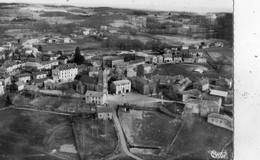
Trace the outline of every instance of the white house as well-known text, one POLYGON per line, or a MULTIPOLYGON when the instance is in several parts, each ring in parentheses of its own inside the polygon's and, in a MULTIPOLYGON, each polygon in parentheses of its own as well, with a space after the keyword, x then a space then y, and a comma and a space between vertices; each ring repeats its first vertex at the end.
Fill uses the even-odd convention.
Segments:
POLYGON ((86 104, 87 103, 93 103, 101 105, 103 105, 105 102, 106 104, 107 96, 106 94, 102 92, 92 91, 87 91, 85 95, 86 104))
POLYGON ((126 79, 125 80, 121 80, 113 81, 111 84, 110 88, 112 93, 118 94, 127 93, 131 92, 131 81, 130 81, 126 79))
POLYGON ((55 81, 56 82, 66 82, 73 81, 76 76, 78 73, 78 69, 76 64, 68 64, 66 65, 61 65, 59 66, 53 70, 52 69, 52 74, 53 78, 55 81))
POLYGON ((41 63, 42 65, 41 69, 51 69, 55 66, 58 66, 59 65, 59 61, 57 60, 52 60, 50 61, 45 61, 41 63))
POLYGON ((47 76, 47 72, 45 71, 38 71, 40 72, 35 72, 34 75, 34 79, 40 79, 48 77, 47 76))
POLYGON ((163 54, 165 64, 166 63, 173 62, 173 58, 171 53, 167 53, 169 54, 163 54))
POLYGON ((22 83, 28 83, 31 79, 31 74, 27 73, 23 73, 21 74, 16 75, 13 77, 17 80, 16 81, 24 82, 22 83))
POLYGON ((16 86, 18 91, 24 90, 25 86, 23 82, 19 81, 15 83, 15 87, 16 86))
POLYGON ((220 127, 233 131, 234 124, 233 123, 233 119, 230 117, 226 115, 222 115, 217 113, 213 113, 208 115, 208 119, 207 122, 220 127))
POLYGON ((109 107, 97 107, 97 109, 98 119, 107 120, 111 120, 112 118, 112 109, 109 107))
POLYGON ((5 93, 4 90, 4 85, 2 81, 0 81, 0 95, 3 95, 5 93))

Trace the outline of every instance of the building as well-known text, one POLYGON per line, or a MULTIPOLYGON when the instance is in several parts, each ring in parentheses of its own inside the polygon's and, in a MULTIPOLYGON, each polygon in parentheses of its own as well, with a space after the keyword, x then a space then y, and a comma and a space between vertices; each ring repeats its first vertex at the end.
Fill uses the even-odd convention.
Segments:
POLYGON ((202 79, 194 83, 193 84, 193 89, 197 89, 201 91, 207 91, 209 88, 209 80, 207 79, 202 79))
POLYGON ((100 105, 102 105, 106 103, 107 97, 106 93, 94 91, 87 91, 85 95, 86 104, 87 103, 94 103, 100 105))
POLYGON ((110 71, 105 69, 104 71, 102 70, 100 70, 97 77, 86 75, 77 75, 77 77, 75 77, 76 85, 76 92, 80 93, 81 94, 85 94, 87 90, 88 91, 96 91, 106 93, 108 92, 107 80, 109 72, 110 71))
POLYGON ((121 64, 124 63, 124 58, 122 57, 112 57, 109 59, 105 60, 105 65, 110 68, 115 68, 116 66, 121 64))
POLYGON ((146 26, 147 18, 144 16, 129 16, 129 23, 136 26, 137 27, 141 28, 145 28, 146 26))
POLYGON ((20 63, 13 61, 8 61, 8 60, 3 63, 3 64, 0 68, 0 73, 2 73, 10 75, 14 75, 18 73, 21 69, 22 67, 22 63, 20 63))
POLYGON ((157 89, 157 84, 152 80, 148 80, 142 77, 140 77, 130 78, 132 87, 133 88, 139 92, 140 93, 144 95, 155 95, 157 94, 156 87, 157 89))
POLYGON ((206 100, 194 99, 190 99, 185 102, 185 108, 191 109, 192 112, 190 112, 194 114, 198 114, 202 117, 207 117, 209 114, 214 113, 219 113, 220 109, 220 105, 215 101, 206 100))
POLYGON ((4 85, 2 81, 0 81, 0 96, 4 94, 5 92, 4 85))
POLYGON ((21 91, 24 90, 25 86, 25 84, 23 82, 19 81, 14 84, 14 85, 17 91, 21 91))
POLYGON ((78 73, 78 69, 76 64, 68 64, 66 65, 61 65, 56 68, 53 71, 52 69, 52 74, 53 78, 55 81, 56 82, 68 82, 73 81, 76 76, 78 73))
POLYGON ((11 76, 10 76, 6 74, 0 74, 0 81, 1 81, 3 86, 6 86, 11 84, 11 76))
POLYGON ((125 79, 126 80, 121 80, 113 81, 110 86, 110 91, 111 93, 120 94, 127 93, 131 92, 131 82, 129 80, 125 79))
POLYGON ((43 88, 45 83, 49 78, 48 77, 44 77, 44 78, 35 79, 31 80, 30 84, 39 88, 43 88))
POLYGON ((177 56, 173 56, 173 62, 177 63, 181 63, 182 61, 182 56, 178 55, 177 56))
POLYGON ((29 61, 25 63, 25 69, 28 70, 40 70, 44 67, 43 66, 40 62, 31 62, 29 61))
POLYGON ((234 120, 230 117, 226 115, 216 114, 218 113, 211 113, 213 114, 209 114, 208 117, 207 122, 214 125, 227 129, 233 131, 234 126, 233 121, 234 120))
POLYGON ((111 108, 106 106, 107 107, 97 107, 97 111, 98 119, 105 120, 112 120, 112 109, 111 108))
POLYGON ((35 79, 39 79, 46 78, 48 73, 47 71, 40 71, 33 73, 33 78, 35 79))
POLYGON ((163 63, 163 57, 164 56, 160 55, 155 56, 157 57, 157 63, 163 63))
POLYGON ((201 92, 199 90, 195 89, 190 89, 192 90, 187 90, 178 92, 178 99, 184 102, 190 99, 199 99, 201 95, 201 92))
POLYGON ((171 53, 166 53, 168 54, 163 54, 163 60, 166 64, 167 63, 173 62, 173 58, 171 53))
POLYGON ((152 64, 141 64, 143 65, 138 65, 137 68, 137 76, 145 76, 147 74, 151 74, 154 70, 154 65, 152 64))
POLYGON ((136 77, 137 75, 136 69, 131 68, 127 68, 127 74, 126 72, 127 75, 125 76, 130 77, 136 77))
POLYGON ((52 69, 57 66, 59 65, 59 61, 57 60, 52 60, 48 61, 45 61, 41 63, 42 65, 41 69, 52 69))
POLYGON ((224 101, 227 99, 228 94, 229 93, 225 91, 215 90, 211 89, 213 90, 210 90, 210 95, 212 96, 221 97, 223 102, 224 101))
POLYGON ((17 82, 18 81, 22 82, 26 84, 27 82, 28 84, 31 79, 31 74, 27 73, 20 73, 22 74, 15 75, 14 78, 17 82))
POLYGON ((196 58, 195 61, 197 63, 207 63, 207 59, 205 58, 199 57, 201 58, 196 58))

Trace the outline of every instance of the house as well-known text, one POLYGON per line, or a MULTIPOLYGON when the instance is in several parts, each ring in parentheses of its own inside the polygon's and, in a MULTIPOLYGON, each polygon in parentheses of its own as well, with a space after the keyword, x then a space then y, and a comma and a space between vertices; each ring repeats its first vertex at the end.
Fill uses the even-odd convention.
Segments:
POLYGON ((194 63, 194 61, 195 61, 193 57, 183 57, 183 62, 186 63, 194 63))
POLYGON ((66 82, 73 81, 76 76, 78 73, 78 69, 76 64, 68 64, 64 65, 60 65, 56 68, 52 70, 52 74, 53 78, 55 81, 56 82, 66 82))
POLYGON ((209 80, 207 79, 202 79, 194 83, 193 84, 193 89, 197 89, 201 91, 207 91, 209 88, 209 80))
POLYGON ((64 39, 64 43, 74 43, 74 42, 71 38, 67 37, 65 38, 64 39))
POLYGON ((156 64, 158 61, 158 60, 157 56, 153 55, 150 55, 149 57, 150 59, 150 63, 156 64))
POLYGON ((175 55, 177 56, 173 56, 173 62, 177 63, 181 63, 182 61, 182 56, 180 55, 175 55))
POLYGON ((217 42, 213 45, 216 47, 224 47, 224 43, 222 42, 217 42))
POLYGON ((183 50, 188 49, 189 49, 189 46, 187 45, 182 45, 181 49, 183 50))
POLYGON ((105 65, 110 68, 112 68, 116 67, 116 66, 121 64, 124 63, 124 58, 122 57, 112 56, 107 59, 105 59, 105 65))
POLYGON ((45 81, 49 79, 48 77, 44 77, 44 78, 35 79, 31 80, 30 84, 39 88, 40 88, 44 87, 45 81))
POLYGON ((160 55, 155 56, 157 57, 157 63, 163 63, 163 57, 164 56, 160 55))
POLYGON ((108 27, 106 26, 100 26, 100 31, 106 32, 108 29, 108 27))
POLYGON ((11 76, 10 76, 6 74, 1 74, 0 72, 0 81, 2 82, 3 86, 6 86, 11 84, 11 76))
POLYGON ((5 92, 4 85, 2 81, 0 81, 0 96, 4 94, 5 92))
POLYGON ((57 60, 60 64, 67 64, 67 62, 69 58, 67 55, 62 55, 58 57, 57 60))
POLYGON ((196 89, 192 89, 190 90, 182 91, 178 92, 178 99, 184 102, 185 101, 189 100, 190 99, 196 99, 200 98, 201 94, 202 93, 198 90, 196 89))
POLYGON ((218 97, 221 97, 223 102, 224 101, 225 101, 228 95, 228 92, 224 91, 216 90, 211 89, 213 90, 210 90, 210 95, 218 97))
POLYGON ((129 80, 125 79, 126 80, 121 80, 113 81, 110 86, 110 92, 112 93, 119 94, 131 92, 131 82, 129 80))
POLYGON ((127 72, 126 73, 127 75, 125 76, 130 77, 136 77, 137 75, 136 69, 131 68, 127 68, 127 72))
POLYGON ((147 74, 151 74, 154 70, 154 65, 152 64, 141 64, 143 65, 138 65, 137 68, 137 76, 143 76, 147 74))
POLYGON ((28 84, 31 79, 31 74, 27 73, 20 73, 22 74, 15 75, 14 78, 17 82, 18 81, 22 82, 26 84, 27 82, 28 84))
POLYGON ((52 69, 57 66, 59 65, 59 61, 55 60, 51 60, 49 61, 45 61, 41 63, 42 65, 41 69, 52 69))
POLYGON ((167 63, 172 62, 173 62, 173 58, 171 53, 166 53, 168 54, 163 54, 163 62, 167 63))
POLYGON ((108 106, 104 106, 100 107, 97 107, 97 113, 98 119, 105 120, 112 120, 112 109, 108 106))
POLYGON ((83 35, 88 36, 89 35, 93 35, 97 34, 97 30, 92 28, 84 28, 83 31, 83 35))
POLYGON ((102 105, 106 103, 107 97, 106 93, 94 91, 87 91, 85 95, 86 104, 87 103, 94 103, 100 105, 102 105))
POLYGON ((18 62, 14 61, 10 61, 8 60, 4 62, 0 68, 0 73, 2 73, 10 75, 14 75, 20 72, 21 68, 22 68, 22 64, 18 62))
POLYGON ((232 118, 226 115, 222 115, 217 113, 211 113, 213 114, 209 114, 208 117, 207 122, 214 125, 227 129, 233 131, 234 126, 233 122, 234 123, 232 118))
POLYGON ((203 117, 207 117, 209 114, 214 113, 219 113, 220 111, 220 107, 221 107, 216 101, 206 100, 201 100, 200 107, 200 116, 203 117))
POLYGON ((33 78, 36 79, 46 78, 48 73, 47 71, 39 71, 34 73, 33 74, 33 78))
POLYGON ((25 84, 23 82, 19 81, 18 82, 14 82, 16 83, 14 84, 17 91, 21 91, 24 90, 25 86, 25 84))
POLYGON ((202 98, 201 96, 202 100, 209 100, 217 102, 220 107, 222 104, 222 98, 221 97, 211 96, 207 94, 202 94, 202 98))
POLYGON ((48 79, 43 82, 44 84, 44 89, 47 90, 51 90, 56 88, 56 84, 54 80, 50 79, 48 79))
POLYGON ((205 58, 199 57, 201 58, 195 58, 195 62, 198 63, 206 63, 207 61, 207 59, 205 58))
POLYGON ((136 27, 143 28, 144 27, 145 28, 146 27, 147 19, 145 16, 129 16, 129 23, 136 26, 136 27))
POLYGON ((214 113, 219 113, 220 109, 220 107, 216 101, 205 100, 195 99, 190 99, 185 102, 185 108, 191 109, 191 113, 195 114, 199 114, 202 117, 207 117, 209 114, 214 113))
POLYGON ((130 79, 131 81, 132 88, 133 88, 139 92, 140 93, 144 95, 155 95, 157 94, 156 90, 157 86, 155 82, 152 80, 148 80, 142 77, 135 77, 130 79))
POLYGON ((29 61, 25 63, 25 69, 30 70, 40 70, 44 67, 43 66, 40 62, 31 62, 29 61))

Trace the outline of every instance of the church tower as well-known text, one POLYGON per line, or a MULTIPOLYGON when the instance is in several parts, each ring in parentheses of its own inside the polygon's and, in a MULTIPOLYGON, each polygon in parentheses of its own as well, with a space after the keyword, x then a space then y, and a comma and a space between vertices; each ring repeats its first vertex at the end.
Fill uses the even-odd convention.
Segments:
POLYGON ((108 70, 105 68, 104 70, 100 69, 98 75, 98 90, 99 92, 108 93, 108 82, 107 84, 108 78, 109 70, 108 70))

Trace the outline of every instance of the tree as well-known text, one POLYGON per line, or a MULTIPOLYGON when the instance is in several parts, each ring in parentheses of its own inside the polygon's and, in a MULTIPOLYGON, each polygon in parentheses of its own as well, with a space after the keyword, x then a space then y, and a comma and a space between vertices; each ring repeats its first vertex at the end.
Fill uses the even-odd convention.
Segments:
POLYGON ((43 50, 41 45, 38 46, 38 51, 42 52, 42 50, 43 50))
POLYGON ((76 47, 75 52, 74 58, 73 62, 77 64, 78 65, 80 65, 84 63, 85 59, 80 53, 80 48, 78 47, 76 47))

